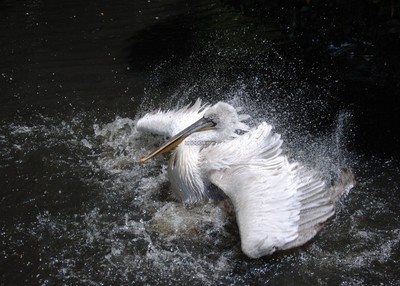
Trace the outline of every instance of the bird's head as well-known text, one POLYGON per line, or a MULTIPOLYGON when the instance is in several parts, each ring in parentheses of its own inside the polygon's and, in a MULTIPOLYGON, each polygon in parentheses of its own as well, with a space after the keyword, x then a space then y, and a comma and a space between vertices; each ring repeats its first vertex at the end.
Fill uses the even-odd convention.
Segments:
POLYGON ((219 131, 223 131, 227 129, 230 129, 234 131, 236 127, 239 122, 239 118, 237 113, 234 107, 224 102, 218 102, 207 110, 204 114, 202 119, 204 123, 209 122, 213 127, 219 131))
POLYGON ((234 107, 224 102, 219 102, 214 105, 208 109, 207 109, 202 118, 197 121, 174 136, 167 142, 159 148, 148 155, 140 159, 139 163, 142 164, 148 160, 158 155, 169 151, 173 149, 178 145, 186 138, 192 134, 196 132, 208 131, 209 130, 214 130, 218 132, 229 132, 233 133, 237 129, 244 129, 248 126, 240 122, 237 112, 234 107))

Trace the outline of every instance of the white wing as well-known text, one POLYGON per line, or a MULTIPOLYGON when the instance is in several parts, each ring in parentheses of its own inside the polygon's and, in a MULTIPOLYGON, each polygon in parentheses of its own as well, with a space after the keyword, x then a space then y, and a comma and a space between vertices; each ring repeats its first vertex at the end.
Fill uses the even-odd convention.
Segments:
POLYGON ((263 122, 259 127, 230 141, 208 147, 203 152, 202 156, 208 166, 209 181, 223 190, 233 203, 240 232, 242 249, 244 253, 250 257, 255 258, 272 253, 277 250, 282 250, 302 245, 316 235, 322 223, 334 214, 334 201, 323 181, 297 164, 290 164, 286 157, 282 156, 280 147, 282 143, 279 135, 271 133, 271 126, 263 122))
POLYGON ((180 109, 174 110, 162 111, 160 110, 154 113, 148 113, 138 120, 136 127, 138 131, 144 132, 148 132, 169 137, 171 137, 175 135, 201 118, 209 106, 202 104, 201 99, 197 99, 195 103, 192 106, 188 105, 180 109))

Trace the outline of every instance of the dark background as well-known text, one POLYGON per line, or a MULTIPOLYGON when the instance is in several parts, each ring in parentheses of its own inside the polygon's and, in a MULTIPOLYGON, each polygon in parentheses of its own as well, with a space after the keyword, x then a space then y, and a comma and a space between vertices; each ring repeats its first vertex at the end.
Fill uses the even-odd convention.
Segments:
POLYGON ((259 19, 261 25, 274 22, 290 40, 290 44, 284 47, 287 57, 300 60, 304 67, 303 74, 315 82, 322 81, 328 73, 338 80, 336 87, 331 89, 333 96, 344 102, 345 106, 352 106, 355 111, 355 117, 357 128, 357 142, 365 147, 366 151, 371 150, 398 154, 399 134, 397 125, 400 120, 400 18, 400 1, 321 1, 317 0, 311 1, 231 1, 227 0, 225 5, 231 5, 246 15, 259 19))

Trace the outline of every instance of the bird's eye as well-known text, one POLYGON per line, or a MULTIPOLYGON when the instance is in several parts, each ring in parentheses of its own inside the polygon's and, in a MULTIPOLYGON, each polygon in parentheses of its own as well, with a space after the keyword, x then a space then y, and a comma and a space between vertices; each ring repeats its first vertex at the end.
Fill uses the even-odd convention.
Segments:
POLYGON ((217 124, 214 116, 210 115, 206 117, 204 117, 207 121, 211 122, 214 126, 217 124))

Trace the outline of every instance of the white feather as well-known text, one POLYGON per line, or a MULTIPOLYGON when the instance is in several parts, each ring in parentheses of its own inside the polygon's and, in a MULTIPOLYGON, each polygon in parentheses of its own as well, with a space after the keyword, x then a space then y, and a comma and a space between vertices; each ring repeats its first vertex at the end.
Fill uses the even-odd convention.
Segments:
POLYGON ((202 104, 201 99, 197 99, 195 103, 190 106, 190 104, 180 109, 171 110, 165 111, 160 110, 154 113, 148 113, 138 120, 136 127, 138 131, 152 133, 169 137, 172 137, 201 118, 209 107, 210 106, 206 104, 202 104))
POLYGON ((281 155, 280 147, 282 143, 280 136, 271 132, 271 126, 263 122, 261 125, 247 133, 232 140, 208 147, 203 152, 204 161, 209 173, 209 179, 212 183, 221 188, 231 200, 234 206, 240 233, 243 252, 250 257, 255 258, 273 253, 277 250, 283 250, 303 244, 315 236, 320 227, 320 224, 333 215, 333 202, 329 200, 329 191, 325 188, 325 184, 310 172, 303 169, 297 164, 290 164, 285 156, 281 155))

